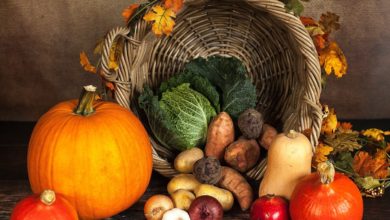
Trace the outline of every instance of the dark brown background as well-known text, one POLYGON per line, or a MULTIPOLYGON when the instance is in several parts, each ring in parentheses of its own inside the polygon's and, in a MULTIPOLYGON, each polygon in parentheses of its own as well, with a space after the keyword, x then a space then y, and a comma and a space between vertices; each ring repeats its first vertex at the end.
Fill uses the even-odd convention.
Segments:
MULTIPOLYGON (((85 50, 88 54, 92 54, 92 49, 97 41, 109 30, 115 26, 124 25, 121 16, 121 11, 133 0, 83 0, 50 1, 40 0, 0 0, 0 121, 34 121, 50 107, 59 101, 78 97, 81 86, 88 83, 98 83, 96 76, 83 72, 79 64, 79 52, 85 50)), ((390 118, 390 101, 388 97, 390 80, 390 28, 390 0, 313 0, 307 4, 305 15, 312 15, 317 19, 322 12, 330 11, 335 12, 341 16, 342 28, 335 36, 345 53, 350 66, 347 76, 337 80, 332 77, 322 96, 322 101, 336 107, 339 117, 345 118, 390 118)))

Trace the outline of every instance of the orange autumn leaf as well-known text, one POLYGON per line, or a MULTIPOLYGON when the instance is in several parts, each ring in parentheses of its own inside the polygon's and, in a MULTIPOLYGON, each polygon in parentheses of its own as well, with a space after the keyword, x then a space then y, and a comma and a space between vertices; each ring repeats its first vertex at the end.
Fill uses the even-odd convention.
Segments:
POLYGON ((334 149, 330 146, 326 145, 322 143, 320 143, 316 148, 314 155, 314 161, 317 163, 319 163, 327 161, 328 158, 327 157, 333 150, 334 149))
POLYGON ((338 122, 337 128, 340 132, 349 133, 347 132, 352 132, 352 124, 348 122, 338 122))
POLYGON ((366 152, 364 151, 360 151, 355 155, 353 163, 353 167, 354 171, 360 175, 362 177, 372 176, 376 178, 382 179, 387 177, 388 175, 388 170, 389 164, 387 161, 387 156, 385 151, 383 150, 378 150, 374 157, 373 157, 366 152))
POLYGON ((176 14, 183 6, 183 0, 165 0, 164 4, 165 8, 172 8, 172 9, 176 14))
POLYGON ((346 73, 348 66, 346 59, 343 52, 342 51, 339 47, 337 43, 333 42, 330 42, 328 46, 319 53, 319 58, 320 64, 324 69, 327 75, 334 73, 337 78, 339 78, 346 74, 346 73))
POLYGON ((312 37, 317 50, 318 51, 320 51, 326 47, 327 40, 324 37, 324 35, 314 35, 316 36, 312 37))
POLYGON ((111 82, 105 81, 105 85, 108 89, 112 91, 115 90, 115 87, 113 83, 111 82))
POLYGON ((144 20, 153 23, 152 26, 152 31, 158 36, 160 36, 164 34, 169 35, 170 35, 173 30, 174 24, 175 26, 175 21, 173 20, 176 16, 176 15, 172 8, 164 8, 160 5, 156 5, 144 16, 144 20))
POLYGON ((312 18, 311 17, 307 17, 301 16, 300 19, 304 26, 318 26, 317 22, 312 18))
POLYGON ((133 4, 131 5, 127 8, 122 11, 122 17, 124 18, 125 22, 129 22, 129 21, 135 12, 136 12, 140 5, 138 4, 133 4))
POLYGON ((85 52, 83 50, 80 54, 80 63, 82 67, 83 67, 85 71, 93 73, 96 73, 96 67, 91 64, 85 52))

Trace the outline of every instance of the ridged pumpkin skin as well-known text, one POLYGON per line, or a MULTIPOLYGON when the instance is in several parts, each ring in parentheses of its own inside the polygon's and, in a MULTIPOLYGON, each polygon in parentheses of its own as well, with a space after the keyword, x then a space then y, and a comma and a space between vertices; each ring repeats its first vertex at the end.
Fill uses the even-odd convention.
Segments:
POLYGON ((152 158, 151 145, 146 130, 136 116, 128 110, 116 104, 108 102, 98 102, 93 104, 95 112, 87 116, 83 116, 73 113, 77 105, 77 99, 56 105, 41 117, 33 130, 28 149, 28 173, 31 186, 34 193, 40 193, 45 189, 49 188, 65 196, 76 208, 80 217, 84 219, 97 219, 112 216, 126 209, 136 202, 144 193, 150 180, 152 171, 152 158))

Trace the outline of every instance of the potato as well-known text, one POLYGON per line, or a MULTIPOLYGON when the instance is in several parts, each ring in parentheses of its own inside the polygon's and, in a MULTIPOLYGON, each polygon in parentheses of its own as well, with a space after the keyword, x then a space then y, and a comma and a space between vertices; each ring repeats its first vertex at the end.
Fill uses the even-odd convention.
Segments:
POLYGON ((200 159, 204 158, 204 154, 202 150, 196 147, 185 151, 184 151, 177 155, 177 156, 174 161, 174 167, 178 172, 183 173, 190 173, 192 172, 194 163, 200 159))
POLYGON ((191 174, 179 174, 170 180, 167 186, 167 190, 169 194, 171 194, 180 189, 188 190, 193 192, 198 185, 200 185, 200 182, 191 174))
POLYGON ((224 211, 227 211, 231 209, 233 205, 234 201, 233 194, 229 191, 212 185, 206 184, 201 184, 194 190, 196 197, 201 197, 199 196, 207 195, 213 197, 218 200, 218 201, 222 206, 224 211))
POLYGON ((176 208, 179 208, 184 210, 188 210, 192 202, 195 199, 195 195, 191 192, 187 190, 180 189, 171 194, 171 196, 176 208))

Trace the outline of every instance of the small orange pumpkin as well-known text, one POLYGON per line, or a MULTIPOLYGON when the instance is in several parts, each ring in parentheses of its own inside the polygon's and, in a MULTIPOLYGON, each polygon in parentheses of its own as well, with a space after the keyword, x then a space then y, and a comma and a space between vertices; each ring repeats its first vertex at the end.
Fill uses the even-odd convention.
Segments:
POLYGON ((58 194, 51 190, 44 190, 40 195, 38 194, 31 195, 25 198, 18 203, 16 205, 11 215, 10 220, 41 220, 45 219, 62 220, 78 220, 77 212, 73 206, 62 196, 58 194))
POLYGON ((86 86, 79 101, 75 100, 60 103, 52 108, 40 118, 34 129, 30 140, 28 152, 28 175, 33 192, 40 192, 47 188, 51 188, 55 191, 62 194, 75 206, 80 217, 84 219, 92 219, 105 218, 116 214, 128 208, 144 194, 150 180, 152 171, 152 154, 151 145, 146 131, 142 124, 132 112, 114 103, 102 101, 95 101, 95 86, 86 86))

